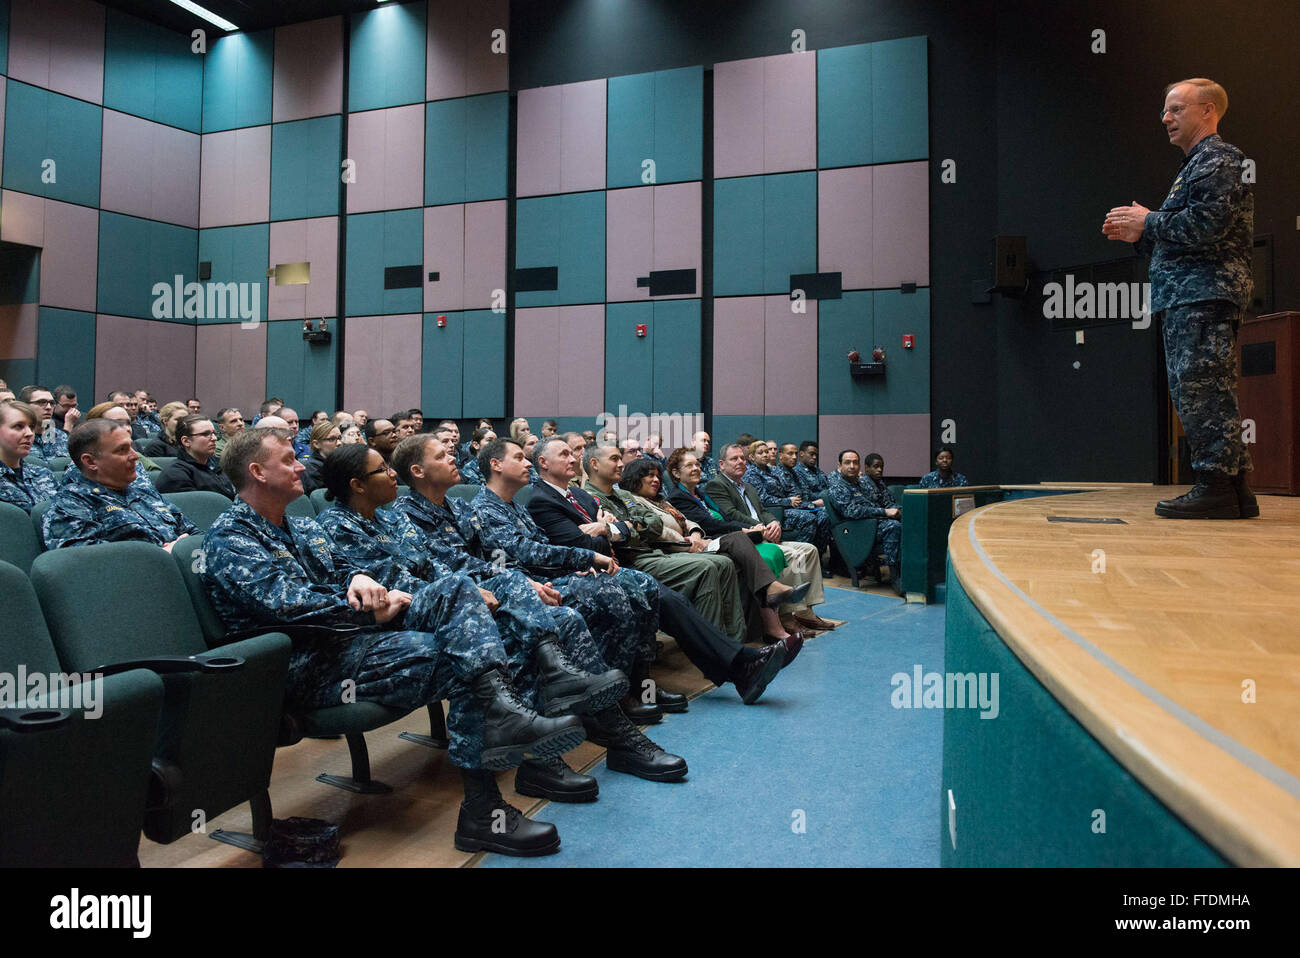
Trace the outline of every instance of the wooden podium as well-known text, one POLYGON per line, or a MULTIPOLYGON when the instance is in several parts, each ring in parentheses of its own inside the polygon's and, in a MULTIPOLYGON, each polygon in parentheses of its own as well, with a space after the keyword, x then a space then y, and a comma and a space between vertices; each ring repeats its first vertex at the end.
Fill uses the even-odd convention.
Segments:
POLYGON ((1297 456, 1297 443, 1300 439, 1300 312, 1290 311, 1248 318, 1243 322, 1239 335, 1239 405, 1243 421, 1253 419, 1255 442, 1247 446, 1255 467, 1250 479, 1251 488, 1260 493, 1300 495, 1300 460, 1297 456))

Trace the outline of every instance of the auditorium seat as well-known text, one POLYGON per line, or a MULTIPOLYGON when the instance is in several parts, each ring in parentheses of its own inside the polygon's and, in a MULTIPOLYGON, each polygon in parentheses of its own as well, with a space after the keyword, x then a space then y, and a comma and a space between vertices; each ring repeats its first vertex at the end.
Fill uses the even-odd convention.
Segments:
POLYGON ((71 465, 71 459, 67 457, 54 457, 46 461, 46 466, 57 476, 61 476, 66 469, 71 465))
POLYGON ((448 494, 467 502, 472 501, 483 487, 475 484, 458 484, 453 486, 448 490, 448 494))
POLYGON ((163 493, 163 498, 174 505, 202 532, 206 531, 219 516, 232 504, 231 500, 217 492, 205 490, 192 490, 172 493, 163 493))
POLYGON ((211 837, 255 851, 268 833, 271 817, 268 789, 292 643, 285 634, 271 632, 209 650, 182 576, 167 551, 148 543, 122 542, 44 552, 33 563, 31 578, 63 668, 83 672, 118 663, 149 660, 148 667, 160 674, 167 690, 143 831, 153 841, 165 844, 191 833, 199 809, 207 821, 248 800, 252 805, 254 838, 218 831, 211 837))
MULTIPOLYGON (((371 778, 369 759, 364 733, 401 719, 409 713, 370 702, 357 702, 309 712, 287 715, 277 745, 284 746, 295 744, 303 738, 330 738, 343 735, 347 740, 351 756, 353 773, 351 778, 322 774, 317 777, 319 781, 349 790, 368 793, 391 791, 388 786, 371 778)), ((210 648, 220 648, 226 640, 226 628, 206 596, 193 557, 202 545, 202 537, 192 536, 178 541, 172 551, 172 558, 180 571, 202 630, 204 639, 210 648)), ((430 736, 402 733, 398 736, 426 747, 448 748, 448 740, 441 703, 428 706, 431 731, 430 736)))
MULTIPOLYGON (((158 471, 160 472, 172 463, 176 461, 176 457, 164 456, 159 456, 157 457, 150 457, 158 467, 158 471)), ((155 470, 149 470, 151 473, 155 470)))
POLYGON ((314 519, 317 513, 312 501, 308 496, 304 495, 290 502, 286 508, 287 515, 314 519))
POLYGON ((535 491, 533 487, 530 485, 522 488, 517 492, 514 498, 514 503, 520 507, 526 509, 535 491))
MULTIPOLYGON (((36 709, 0 709, 0 867, 127 867, 138 865, 137 855, 164 691, 162 680, 150 670, 134 669, 104 677, 100 686, 69 687, 68 705, 81 704, 87 708, 52 708, 63 703, 53 696, 30 704, 48 706, 43 723, 36 709), (94 699, 78 698, 89 687, 94 699)), ((63 672, 34 590, 23 570, 0 560, 0 594, 5 595, 5 626, 0 643, 0 671, 14 676, 22 666, 29 677, 63 672)))
POLYGON ((38 503, 34 506, 30 515, 30 522, 35 532, 37 539, 42 551, 44 550, 44 541, 42 533, 42 524, 44 515, 48 510, 52 503, 53 499, 48 499, 38 503))
POLYGON ((42 543, 30 516, 20 508, 9 503, 0 503, 0 560, 11 563, 26 573, 37 555, 42 551, 42 543))
POLYGON ((322 487, 313 490, 309 495, 309 499, 315 511, 317 516, 332 504, 325 499, 326 490, 322 487))
POLYGON ((825 508, 832 525, 832 537, 836 550, 843 561, 850 576, 854 587, 858 587, 861 570, 872 557, 872 547, 876 538, 877 519, 844 520, 840 516, 828 498, 824 498, 825 508))

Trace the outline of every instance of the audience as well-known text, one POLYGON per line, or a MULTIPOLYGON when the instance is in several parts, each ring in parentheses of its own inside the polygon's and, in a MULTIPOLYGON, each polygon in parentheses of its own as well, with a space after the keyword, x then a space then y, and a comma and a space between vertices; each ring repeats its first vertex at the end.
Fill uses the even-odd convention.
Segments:
POLYGON ((29 513, 35 505, 53 496, 57 490, 57 482, 52 472, 44 466, 23 462, 30 455, 40 415, 28 404, 14 400, 2 400, 0 404, 0 501, 15 505, 29 513))
POLYGON ((56 425, 66 433, 70 433, 83 418, 77 406, 77 395, 74 387, 67 385, 59 385, 54 388, 53 393, 54 400, 53 419, 56 425))
POLYGON ((68 433, 56 426, 54 422, 54 396, 50 390, 40 386, 29 385, 23 387, 18 394, 18 399, 33 409, 37 414, 39 422, 36 428, 36 436, 33 441, 32 453, 48 461, 55 458, 68 456, 68 433))
POLYGON ((301 478, 305 494, 309 494, 316 489, 324 487, 323 470, 326 458, 342 445, 342 431, 339 426, 327 419, 314 426, 310 434, 310 444, 311 452, 305 462, 306 469, 301 478))
POLYGON ((484 445, 494 442, 497 438, 495 432, 486 427, 479 427, 474 433, 468 444, 468 450, 472 456, 460 470, 463 484, 485 485, 485 478, 482 473, 478 457, 484 445))
POLYGON ((522 442, 523 437, 531 431, 527 418, 519 417, 511 421, 509 428, 509 437, 522 442))
POLYGON ((903 595, 901 580, 901 512, 882 478, 884 467, 883 458, 873 452, 866 459, 868 479, 861 480, 859 455, 856 450, 848 449, 841 452, 838 458, 840 468, 829 479, 827 497, 843 519, 863 519, 872 518, 878 520, 873 553, 884 560, 878 571, 880 581, 891 581, 896 591, 903 595))
POLYGON ((363 430, 354 420, 348 420, 340 426, 341 433, 340 440, 340 445, 366 444, 366 441, 363 430))
POLYGON ((364 430, 369 418, 365 409, 358 409, 351 414, 354 422, 364 430))
POLYGON ((191 398, 186 401, 187 407, 191 415, 202 415, 202 402, 197 398, 191 398))
POLYGON ((919 484, 921 488, 938 488, 963 487, 969 484, 967 479, 964 475, 953 470, 954 453, 951 447, 944 446, 935 454, 934 461, 937 468, 921 477, 919 484))
POLYGON ((549 438, 558 434, 558 422, 554 419, 548 419, 544 421, 541 431, 541 438, 549 438))
POLYGON ((128 416, 133 439, 149 439, 153 435, 147 424, 139 419, 139 400, 136 391, 116 390, 109 394, 108 400, 124 409, 128 416))
POLYGON ((800 444, 798 452, 798 464, 793 467, 793 473, 798 490, 802 495, 818 504, 824 505, 824 495, 827 490, 828 479, 819 469, 819 448, 817 442, 806 440, 800 444))
POLYGON ((390 461, 392 453, 399 441, 396 425, 389 420, 383 419, 368 420, 363 427, 367 443, 370 447, 376 449, 384 458, 386 462, 390 461))
POLYGON ((234 487, 222 473, 215 455, 216 441, 216 428, 210 419, 201 415, 187 415, 176 427, 176 435, 181 447, 177 458, 166 466, 156 480, 156 487, 160 492, 213 491, 233 499, 235 494, 234 487))
POLYGON ((135 393, 137 404, 137 413, 136 420, 152 437, 160 432, 162 428, 162 424, 157 405, 153 398, 146 390, 138 389, 135 393))
POLYGON ((399 410, 393 414, 390 420, 393 422, 396 428, 396 439, 399 444, 401 440, 407 438, 417 432, 415 420, 407 410, 399 410))
POLYGON ((177 427, 182 420, 191 415, 186 404, 179 401, 165 403, 159 414, 162 427, 158 433, 142 444, 141 452, 150 457, 177 457, 182 450, 176 434, 177 427))
POLYGON ((569 446, 572 452, 575 465, 575 476, 569 485, 582 487, 586 480, 584 461, 584 453, 589 444, 584 435, 576 432, 567 432, 562 437, 569 446))
POLYGON ((217 441, 216 454, 217 461, 220 462, 226 445, 231 439, 245 428, 245 424, 242 414, 238 408, 227 407, 219 410, 217 423, 220 431, 217 441))
POLYGON ((777 506, 783 509, 782 527, 784 538, 794 541, 809 542, 815 545, 820 553, 828 551, 831 538, 831 525, 824 509, 809 505, 805 506, 802 498, 793 482, 774 470, 775 444, 757 440, 749 446, 749 462, 743 479, 759 491, 761 506, 777 506))
POLYGON ((295 433, 293 441, 296 455, 301 459, 310 454, 310 448, 307 436, 304 435, 299 417, 295 410, 282 404, 276 415, 285 423, 285 427, 290 429, 295 433))

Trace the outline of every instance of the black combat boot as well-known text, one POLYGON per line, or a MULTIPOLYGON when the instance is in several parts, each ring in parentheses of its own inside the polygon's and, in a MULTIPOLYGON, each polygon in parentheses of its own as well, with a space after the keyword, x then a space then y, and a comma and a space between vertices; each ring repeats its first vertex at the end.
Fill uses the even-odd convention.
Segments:
POLYGON ((523 762, 516 771, 515 790, 518 794, 560 802, 576 803, 596 801, 598 794, 598 783, 594 777, 577 772, 570 768, 562 757, 556 756, 545 760, 530 759, 523 762))
POLYGON ((666 752, 642 733, 617 706, 584 718, 590 741, 607 748, 607 766, 610 770, 631 774, 648 780, 670 782, 683 778, 688 771, 685 759, 666 752))
POLYGON ((1253 518, 1261 515, 1256 497, 1249 487, 1246 470, 1240 470, 1232 479, 1233 486, 1236 494, 1241 518, 1253 518))
POLYGON ((611 669, 597 675, 589 674, 572 664, 555 641, 548 638, 538 644, 534 653, 540 677, 539 711, 546 716, 554 716, 567 713, 579 715, 604 709, 618 702, 628 692, 628 678, 622 671, 611 669))
POLYGON ((1183 519, 1236 519, 1241 517, 1237 495, 1230 477, 1219 471, 1197 471, 1196 483, 1188 493, 1170 500, 1160 501, 1155 508, 1155 514, 1160 517, 1183 519))
POLYGON ((482 769, 461 769, 466 797, 460 807, 457 827, 454 838, 454 847, 465 852, 490 851, 513 856, 528 857, 552 854, 559 850, 560 840, 557 829, 550 823, 531 821, 501 797, 493 772, 482 769))
POLYGON ((473 683, 473 694, 483 703, 485 715, 481 764, 484 769, 495 770, 514 768, 527 758, 546 758, 566 752, 580 744, 585 736, 581 722, 575 717, 546 718, 527 708, 518 698, 514 690, 497 669, 490 669, 478 677, 473 683))
POLYGON ((647 720, 651 722, 659 722, 663 713, 685 713, 688 709, 688 699, 684 694, 668 692, 650 677, 650 664, 646 662, 639 662, 634 665, 631 680, 631 687, 622 704, 625 712, 631 719, 639 724, 646 724, 646 720, 639 719, 638 714, 641 709, 651 708, 659 710, 660 716, 647 720), (648 681, 653 684, 653 704, 645 703, 644 696, 648 681))

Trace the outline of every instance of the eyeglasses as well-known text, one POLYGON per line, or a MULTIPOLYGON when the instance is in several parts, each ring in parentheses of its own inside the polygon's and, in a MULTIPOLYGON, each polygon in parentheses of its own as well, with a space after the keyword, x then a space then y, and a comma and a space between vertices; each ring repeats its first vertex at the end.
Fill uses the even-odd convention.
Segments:
POLYGON ((53 399, 34 399, 29 401, 31 405, 53 406, 53 399))
POLYGON ((1185 104, 1175 105, 1175 106, 1163 109, 1160 113, 1160 119, 1163 120, 1166 115, 1171 115, 1176 118, 1182 114, 1187 109, 1189 105, 1185 104))
POLYGON ((386 464, 378 468, 365 473, 365 477, 367 478, 373 475, 384 473, 395 474, 395 470, 390 465, 386 464))
POLYGON ((191 433, 189 438, 199 438, 212 437, 216 434, 214 430, 208 430, 210 431, 191 433))

